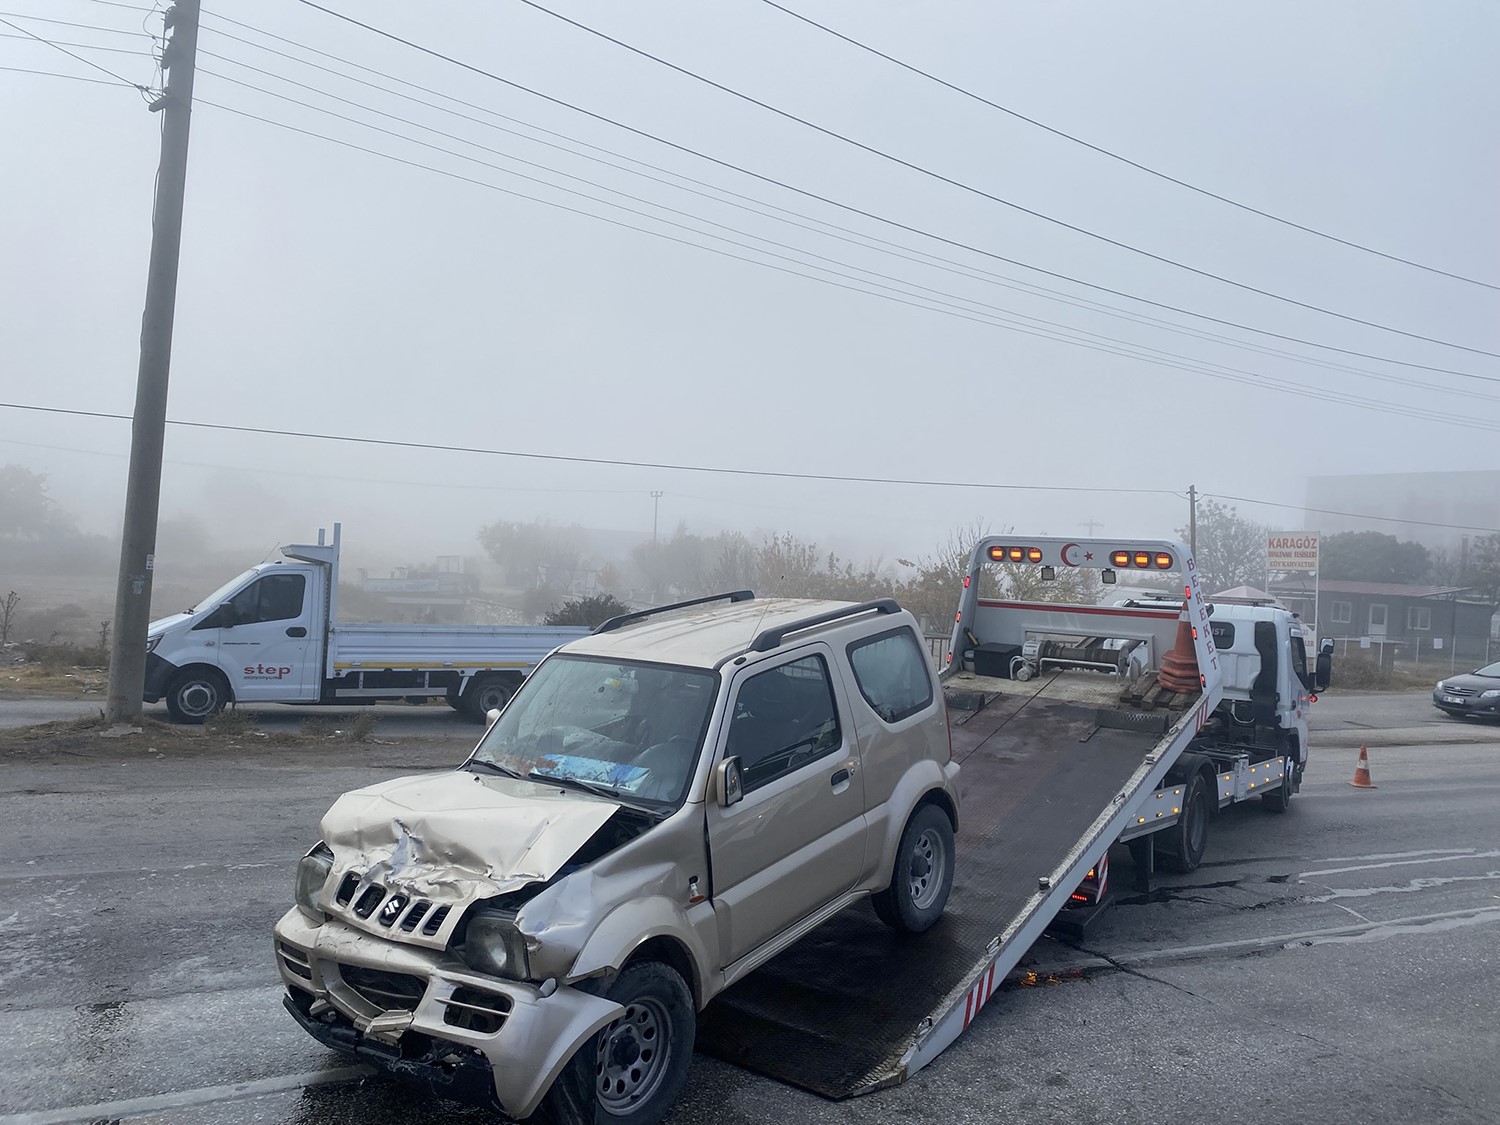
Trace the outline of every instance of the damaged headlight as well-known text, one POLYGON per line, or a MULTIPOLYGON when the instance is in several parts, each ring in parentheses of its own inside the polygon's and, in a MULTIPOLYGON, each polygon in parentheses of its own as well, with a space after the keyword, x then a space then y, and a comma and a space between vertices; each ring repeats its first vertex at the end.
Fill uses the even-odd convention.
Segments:
POLYGON ((525 941, 512 918, 492 910, 479 910, 468 922, 465 943, 459 952, 461 957, 470 967, 487 974, 517 980, 527 980, 529 969, 525 941))
POLYGON ((321 923, 326 917, 318 905, 320 893, 332 870, 334 859, 332 851, 321 841, 299 862, 296 878, 295 904, 314 921, 321 923))

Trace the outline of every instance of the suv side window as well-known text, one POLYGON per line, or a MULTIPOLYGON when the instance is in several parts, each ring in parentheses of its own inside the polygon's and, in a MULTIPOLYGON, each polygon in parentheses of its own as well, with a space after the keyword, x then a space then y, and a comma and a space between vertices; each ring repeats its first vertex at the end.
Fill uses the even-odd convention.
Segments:
POLYGON ((888 723, 896 723, 925 709, 932 701, 933 693, 925 655, 910 629, 903 627, 851 644, 848 648, 848 655, 861 695, 881 719, 888 723))
POLYGON ((261 578, 230 599, 235 624, 246 624, 295 619, 302 615, 306 578, 301 574, 271 574, 261 578))
POLYGON ((748 793, 819 758, 838 751, 843 741, 827 665, 820 655, 811 655, 750 676, 741 685, 735 703, 727 741, 727 755, 739 757, 744 791, 748 793))

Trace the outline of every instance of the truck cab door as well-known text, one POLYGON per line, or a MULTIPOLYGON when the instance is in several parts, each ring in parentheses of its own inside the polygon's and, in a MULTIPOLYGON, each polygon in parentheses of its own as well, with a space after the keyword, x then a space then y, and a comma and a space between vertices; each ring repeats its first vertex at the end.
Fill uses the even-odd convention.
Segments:
POLYGON ((738 759, 739 798, 735 803, 709 802, 707 822, 713 877, 712 891, 724 966, 731 964, 854 886, 863 873, 867 829, 862 773, 850 718, 831 670, 833 662, 823 644, 802 648, 781 660, 744 670, 731 685, 729 709, 714 760, 738 759))
POLYGON ((322 674, 318 659, 318 631, 308 573, 301 570, 272 570, 263 573, 214 611, 214 624, 218 625, 221 666, 230 679, 237 702, 269 701, 286 702, 318 699, 322 674))

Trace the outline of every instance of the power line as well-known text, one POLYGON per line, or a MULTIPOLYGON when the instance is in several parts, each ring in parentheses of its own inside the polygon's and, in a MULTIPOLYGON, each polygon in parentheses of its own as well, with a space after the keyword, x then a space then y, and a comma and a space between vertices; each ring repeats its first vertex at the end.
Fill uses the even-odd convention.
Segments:
POLYGON ((706 153, 540 91, 330 9, 311 4, 311 0, 300 0, 338 19, 419 52, 589 118, 786 191, 920 237, 1093 290, 1212 323, 1331 352, 1467 378, 1483 378, 1468 372, 1416 363, 1340 347, 1213 316, 1113 288, 986 250, 814 192, 706 153))
MULTIPOLYGON (((1119 494, 1183 497, 1181 492, 1173 489, 1048 485, 874 477, 694 465, 537 453, 455 445, 183 420, 168 420, 167 424, 187 428, 307 439, 415 450, 427 450, 589 465, 612 468, 637 468, 729 476, 843 483, 1061 493, 1119 494)), ((1216 499, 1361 519, 1461 530, 1491 532, 1497 530, 1476 525, 1460 525, 1338 511, 1269 500, 1215 493, 1216 499)), ((67 416, 130 422, 128 414, 2 402, 0 408, 67 416)))
MULTIPOLYGON (((1500 358, 1500 354, 1396 328, 1293 298, 1209 271, 1060 219, 933 170, 857 140, 725 85, 547 8, 535 0, 517 0, 525 5, 685 76, 824 135, 938 181, 1054 225, 1189 273, 1287 304, 1342 320, 1409 338, 1474 354, 1500 358)), ((336 15, 312 0, 299 0, 308 6, 336 15)))
MULTIPOLYGON (((969 280, 977 280, 1072 306, 1141 324, 1155 326, 1174 333, 1216 342, 1262 354, 1276 356, 1327 369, 1343 371, 1394 384, 1412 386, 1427 390, 1435 389, 1429 384, 1397 376, 1369 371, 1363 369, 1235 339, 1131 312, 1108 305, 1076 298, 1064 293, 972 267, 919 251, 904 253, 904 246, 819 220, 705 183, 576 139, 485 108, 363 66, 343 59, 337 60, 381 76, 389 80, 480 111, 497 118, 567 140, 598 152, 602 152, 632 164, 639 165, 711 190, 703 191, 628 168, 614 162, 531 136, 453 109, 308 61, 223 31, 213 30, 214 33, 242 44, 356 84, 508 135, 589 161, 721 204, 725 204, 750 213, 856 246, 866 250, 870 249, 921 265, 932 267, 935 262, 951 267, 944 272, 955 273, 969 280), (781 217, 742 203, 733 202, 711 192, 726 194, 749 203, 757 203, 786 215, 808 220, 804 223, 781 217), (880 245, 869 245, 872 241, 880 245)), ((475 145, 471 141, 385 113, 363 103, 340 97, 322 88, 305 84, 234 58, 201 49, 200 54, 227 62, 356 107, 458 140, 465 144, 475 145)), ((1464 374, 1473 379, 1490 382, 1500 383, 1500 378, 1464 374)), ((543 167, 560 175, 568 175, 550 165, 531 165, 543 167)), ((241 24, 248 29, 277 39, 281 37, 241 24)), ((303 48, 330 58, 337 58, 311 48, 303 48)), ((521 159, 490 149, 484 149, 512 159, 521 159)), ((264 93, 271 93, 258 87, 249 86, 264 93)), ((746 234, 759 240, 760 236, 746 234)))
MULTIPOLYGON (((172 419, 167 424, 185 428, 298 438, 403 449, 440 451, 617 468, 633 468, 743 477, 867 484, 1069 493, 1076 492, 1145 495, 1178 495, 1171 489, 1039 485, 875 477, 711 466, 551 454, 412 441, 172 419)), ((127 414, 0 402, 0 408, 130 422, 127 414)))
POLYGON ((793 10, 774 0, 761 0, 767 5, 857 48, 973 100, 1051 134, 1160 179, 1217 201, 1285 226, 1397 263, 1499 292, 1500 286, 1389 253, 1274 214, 1191 183, 1093 143, 994 101, 895 57, 793 10))
MULTIPOLYGON (((65 41, 55 41, 53 45, 121 54, 127 54, 145 58, 153 58, 151 54, 138 48, 124 47, 112 47, 103 45, 65 41)), ((0 33, 0 39, 10 39, 15 40, 29 39, 33 37, 10 33, 0 33)))
MULTIPOLYGON (((1183 356, 1064 325, 1027 316, 940 291, 857 267, 850 268, 921 290, 926 293, 912 293, 863 278, 859 278, 758 247, 752 247, 731 239, 614 203, 498 166, 485 161, 319 107, 313 106, 294 98, 204 70, 203 74, 222 79, 293 103, 413 144, 478 164, 484 167, 562 191, 604 206, 614 207, 634 215, 745 249, 853 281, 862 286, 873 286, 875 290, 840 284, 827 278, 811 275, 753 258, 747 258, 657 231, 653 231, 546 199, 531 195, 399 157, 254 114, 200 98, 198 104, 247 117, 311 137, 378 156, 419 169, 454 178, 515 197, 555 208, 720 255, 818 282, 890 300, 914 307, 951 315, 985 325, 1123 357, 1263 389, 1270 388, 1301 397, 1351 406, 1377 412, 1483 430, 1500 430, 1500 424, 1467 416, 1450 415, 1426 408, 1405 406, 1324 389, 1308 387, 1207 361, 1183 356), (1054 332, 1054 328, 1063 333, 1074 333, 1093 337, 1131 349, 1125 351, 1054 332), (1040 330, 1018 326, 1005 316, 1017 316, 1049 327, 1040 330), (995 309, 1000 315, 955 306, 942 298, 961 301, 987 309, 995 309)), ((827 261, 834 260, 753 235, 746 236, 827 261)), ((497 151, 459 138, 452 138, 489 152, 497 151)), ((741 234, 745 233, 705 219, 699 220, 741 234)), ((404 118, 393 118, 417 128, 428 128, 404 118)), ((650 206, 662 206, 627 195, 625 197, 650 206)), ((588 181, 581 181, 606 191, 612 190, 588 181)), ((377 110, 370 110, 383 116, 395 117, 377 110)), ((427 129, 443 136, 451 136, 440 131, 427 129)))
POLYGON ((78 55, 57 43, 37 35, 1 16, 0 24, 4 24, 32 39, 56 49, 66 55, 113 78, 117 83, 131 87, 143 94, 150 94, 149 87, 132 82, 102 66, 78 55))
POLYGON ((0 65, 0 71, 52 77, 113 87, 118 86, 135 89, 134 85, 129 83, 49 71, 0 65))
POLYGON ((1265 507, 1280 507, 1310 513, 1337 516, 1346 518, 1463 531, 1479 531, 1489 533, 1500 533, 1500 529, 1483 527, 1475 525, 1461 525, 1414 519, 1390 517, 1341 511, 1300 505, 1282 504, 1276 502, 1219 493, 1210 494, 1204 493, 1199 498, 1213 497, 1222 500, 1230 500, 1265 507))
POLYGON ((58 26, 90 30, 134 37, 138 37, 141 32, 104 26, 67 21, 13 12, 0 12, 0 17, 8 17, 58 26))

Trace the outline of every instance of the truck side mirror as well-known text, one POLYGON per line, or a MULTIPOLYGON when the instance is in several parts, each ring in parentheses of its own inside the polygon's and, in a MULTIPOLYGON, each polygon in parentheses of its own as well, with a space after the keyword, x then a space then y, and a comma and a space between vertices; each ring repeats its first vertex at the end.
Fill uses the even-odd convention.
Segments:
POLYGON ((718 801, 721 807, 728 808, 738 803, 743 797, 742 775, 739 757, 729 757, 719 764, 716 771, 718 801))
POLYGON ((1314 686, 1317 691, 1327 690, 1331 683, 1331 677, 1332 655, 1331 648, 1320 651, 1315 660, 1314 686))
POLYGON ((210 612, 195 628, 201 629, 233 627, 237 622, 232 603, 226 602, 220 605, 210 612))

